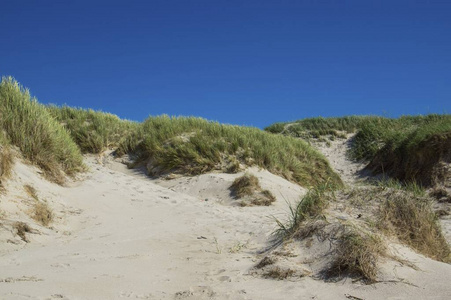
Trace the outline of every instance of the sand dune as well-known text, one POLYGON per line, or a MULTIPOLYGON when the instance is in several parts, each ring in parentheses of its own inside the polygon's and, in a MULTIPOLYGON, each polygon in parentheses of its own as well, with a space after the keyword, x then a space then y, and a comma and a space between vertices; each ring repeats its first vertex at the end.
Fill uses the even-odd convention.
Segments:
MULTIPOLYGON (((328 282, 309 276, 279 280, 267 279, 260 277, 253 267, 268 253, 263 252, 270 244, 270 233, 276 228, 273 216, 282 219, 287 215, 288 203, 295 201, 306 191, 298 186, 262 170, 250 169, 260 180, 263 188, 271 190, 277 198, 276 204, 266 207, 236 207, 226 188, 240 174, 207 174, 189 178, 183 177, 169 181, 153 181, 110 160, 100 162, 96 157, 90 156, 84 158, 91 171, 64 188, 43 179, 37 169, 19 162, 15 166, 13 179, 7 185, 7 193, 1 197, 0 208, 8 217, 2 220, 0 248, 0 299, 267 299, 451 299, 451 287, 448 282, 451 272, 451 265, 434 261, 417 254, 405 247, 396 248, 398 254, 416 265, 415 269, 399 262, 388 261, 382 264, 382 273, 391 275, 379 283, 368 285, 348 279, 335 282, 328 282), (22 188, 25 183, 34 186, 42 199, 46 199, 56 217, 51 229, 40 226, 27 217, 27 197, 22 188), (24 220, 31 224, 32 232, 27 234, 30 243, 26 243, 11 230, 14 220, 24 220)), ((288 262, 302 265, 299 245, 285 245, 295 253, 288 262)))

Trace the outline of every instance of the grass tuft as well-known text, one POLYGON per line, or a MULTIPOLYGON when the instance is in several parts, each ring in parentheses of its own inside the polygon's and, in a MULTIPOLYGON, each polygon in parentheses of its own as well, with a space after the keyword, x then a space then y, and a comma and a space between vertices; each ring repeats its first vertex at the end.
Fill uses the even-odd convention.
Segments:
POLYGON ((380 239, 370 233, 359 231, 355 228, 350 226, 345 226, 345 233, 338 237, 335 257, 332 263, 325 272, 327 277, 340 277, 344 275, 361 277, 369 283, 375 282, 377 278, 378 264, 378 257, 384 254, 385 249, 380 239))
POLYGON ((27 194, 35 200, 39 200, 38 198, 36 189, 30 185, 24 185, 24 189, 27 194))
POLYGON ((329 201, 333 196, 332 191, 336 189, 333 184, 326 182, 326 183, 311 189, 302 198, 294 208, 291 204, 289 207, 290 212, 289 219, 285 224, 277 219, 276 220, 278 227, 272 234, 278 239, 288 239, 293 237, 300 229, 301 231, 305 221, 320 218, 322 218, 322 214, 325 208, 327 208, 329 201))
POLYGON ((267 256, 266 256, 254 267, 257 269, 261 269, 269 265, 273 265, 276 261, 274 258, 267 256))
POLYGON ((432 206, 432 199, 403 186, 399 188, 395 185, 394 187, 380 186, 361 189, 355 189, 349 192, 347 196, 348 203, 359 203, 360 206, 366 203, 366 208, 369 220, 373 225, 386 235, 396 237, 399 241, 424 255, 437 260, 446 262, 450 262, 451 256, 451 249, 444 236, 442 230, 432 206))
POLYGON ((396 236, 401 241, 421 253, 436 260, 447 262, 451 262, 451 252, 450 247, 442 233, 441 228, 436 215, 432 209, 431 203, 429 199, 407 194, 398 191, 385 193, 385 198, 380 208, 380 213, 379 228, 389 234, 396 236))
POLYGON ((243 206, 253 205, 260 206, 268 206, 272 203, 276 201, 275 196, 268 190, 262 190, 257 177, 251 174, 244 174, 243 176, 236 178, 230 187, 231 193, 234 197, 238 199, 243 199, 240 204, 243 206))
POLYGON ((27 224, 23 222, 15 222, 13 226, 13 227, 16 231, 16 233, 23 241, 28 243, 29 241, 26 235, 26 233, 32 232, 31 231, 31 227, 27 224))
POLYGON ((263 274, 264 277, 266 278, 270 278, 280 280, 282 280, 292 276, 295 274, 295 271, 291 269, 287 268, 282 268, 277 266, 270 269, 264 273, 263 274))
POLYGON ((44 226, 47 226, 52 222, 53 218, 53 213, 51 209, 49 207, 47 203, 39 201, 36 201, 33 208, 33 214, 32 216, 34 220, 35 220, 44 226))
POLYGON ((230 187, 230 189, 236 198, 241 198, 245 196, 251 196, 257 191, 261 189, 258 178, 255 176, 251 174, 244 174, 243 176, 236 178, 230 187))

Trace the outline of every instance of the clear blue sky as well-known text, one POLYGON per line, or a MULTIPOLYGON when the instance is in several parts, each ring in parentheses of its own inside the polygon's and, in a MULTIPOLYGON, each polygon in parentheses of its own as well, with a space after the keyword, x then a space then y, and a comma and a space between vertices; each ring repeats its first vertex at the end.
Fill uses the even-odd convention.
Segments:
POLYGON ((262 127, 275 122, 318 116, 338 116, 354 114, 378 114, 395 117, 404 114, 451 113, 451 1, 374 1, 366 0, 344 1, 285 1, 281 0, 233 1, 206 0, 202 1, 123 1, 25 1, 2 1, 0 8, 0 74, 13 76, 26 87, 42 102, 99 109, 117 114, 121 117, 141 121, 149 115, 194 115, 221 122, 262 127))

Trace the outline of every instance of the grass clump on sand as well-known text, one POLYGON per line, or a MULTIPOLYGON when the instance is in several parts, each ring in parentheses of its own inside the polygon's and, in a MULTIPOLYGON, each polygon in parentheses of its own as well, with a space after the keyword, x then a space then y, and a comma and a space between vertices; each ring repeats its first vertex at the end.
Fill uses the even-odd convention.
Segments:
POLYGON ((243 199, 241 203, 242 206, 253 205, 261 205, 268 206, 272 204, 276 199, 272 193, 268 190, 262 190, 257 177, 251 174, 244 174, 244 175, 235 179, 230 188, 232 195, 239 199, 243 199))
POLYGON ((237 198, 241 198, 245 196, 250 196, 254 194, 257 190, 261 189, 258 178, 255 176, 251 174, 244 174, 243 176, 236 178, 230 188, 232 192, 237 198))
POLYGON ((289 277, 293 276, 295 273, 295 271, 291 269, 287 268, 273 267, 264 273, 263 276, 266 278, 270 278, 280 280, 286 279, 289 277))
POLYGON ((33 207, 33 212, 32 216, 34 220, 35 220, 44 226, 47 226, 52 222, 53 218, 53 213, 51 209, 49 207, 47 203, 39 201, 36 201, 33 207))
POLYGON ((133 152, 137 154, 138 161, 145 162, 150 175, 155 176, 170 172, 194 175, 216 170, 225 171, 229 170, 231 165, 242 164, 246 166, 256 165, 266 169, 274 174, 283 176, 287 179, 305 186, 311 186, 319 184, 328 180, 338 185, 342 184, 338 175, 333 172, 324 156, 303 141, 280 135, 275 135, 253 128, 220 124, 199 118, 189 117, 176 117, 160 116, 148 118, 137 131, 124 142, 121 148, 123 153, 133 152))
POLYGON ((13 145, 18 147, 21 151, 23 156, 41 168, 49 179, 61 183, 62 181, 62 171, 66 174, 71 175, 83 169, 82 157, 78 147, 73 141, 67 131, 53 118, 50 115, 44 106, 38 103, 36 99, 31 97, 29 91, 20 86, 19 83, 10 77, 3 77, 0 86, 0 127, 3 131, 7 140, 13 145))
POLYGON ((451 256, 451 252, 450 247, 443 234, 436 215, 433 210, 432 203, 432 199, 427 197, 424 192, 419 192, 412 188, 404 186, 397 186, 393 184, 389 186, 385 185, 381 185, 374 187, 367 187, 360 189, 354 189, 348 193, 346 197, 349 203, 358 203, 365 206, 363 213, 368 215, 374 227, 386 235, 396 237, 399 241, 420 253, 434 259, 441 261, 450 262, 451 256))
POLYGON ((26 235, 26 233, 30 233, 32 231, 31 227, 27 224, 23 222, 15 222, 13 226, 14 230, 15 228, 16 233, 23 241, 28 243, 29 241, 26 235))
POLYGON ((451 262, 451 252, 450 247, 442 233, 441 228, 436 215, 433 211, 430 199, 399 191, 387 191, 380 207, 379 224, 379 228, 389 234, 394 235, 401 241, 419 252, 427 256, 440 261, 451 262))
POLYGON ((287 223, 283 223, 277 220, 278 228, 274 233, 277 242, 288 242, 293 239, 309 241, 313 235, 319 243, 327 243, 331 250, 324 253, 325 257, 332 257, 330 262, 321 273, 327 279, 332 277, 353 276, 359 277, 370 283, 375 282, 377 278, 379 257, 386 256, 386 241, 394 237, 400 242, 422 254, 439 261, 450 262, 451 256, 450 247, 443 235, 435 213, 432 208, 431 199, 426 197, 424 190, 413 184, 406 186, 392 180, 386 183, 343 191, 335 191, 331 193, 326 189, 312 190, 307 193, 295 208, 290 208, 291 212, 287 223), (331 199, 335 199, 340 211, 327 209, 328 203, 331 199), (327 241, 334 241, 330 246, 327 241))
POLYGON ((24 185, 24 189, 27 194, 35 200, 39 200, 36 189, 30 185, 24 185))
POLYGON ((377 278, 378 264, 379 256, 384 255, 385 249, 381 240, 377 236, 367 232, 358 230, 354 227, 350 226, 343 226, 342 228, 344 232, 336 236, 337 244, 335 257, 330 266, 325 271, 325 275, 328 277, 339 277, 346 275, 360 277, 369 283, 375 282, 377 278))
POLYGON ((27 194, 31 197, 32 197, 34 201, 33 206, 31 213, 32 218, 44 226, 48 226, 51 222, 53 219, 53 213, 52 211, 46 202, 44 202, 40 201, 39 197, 38 197, 36 189, 30 185, 24 185, 24 189, 27 194))
POLYGON ((108 148, 116 148, 123 143, 128 135, 137 130, 139 123, 134 122, 121 119, 115 115, 89 109, 74 108, 66 106, 57 106, 52 105, 47 107, 47 109, 53 117, 57 119, 70 133, 73 139, 84 153, 99 153, 108 148))
POLYGON ((286 240, 291 238, 299 233, 306 221, 324 217, 321 215, 333 197, 332 191, 336 188, 331 184, 327 182, 324 184, 318 185, 318 186, 309 190, 302 198, 295 207, 289 206, 290 213, 288 222, 284 224, 280 220, 276 219, 278 225, 278 229, 273 234, 277 239, 286 240))

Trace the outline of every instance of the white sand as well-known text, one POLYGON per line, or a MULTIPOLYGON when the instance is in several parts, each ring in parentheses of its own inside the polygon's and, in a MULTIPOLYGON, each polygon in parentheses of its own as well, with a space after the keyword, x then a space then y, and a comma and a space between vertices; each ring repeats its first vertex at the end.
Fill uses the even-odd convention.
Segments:
POLYGON ((250 170, 260 178, 263 187, 271 190, 278 198, 277 203, 269 207, 235 207, 226 189, 236 175, 220 174, 207 174, 191 178, 181 178, 171 182, 154 182, 139 174, 123 169, 118 164, 100 165, 91 157, 85 160, 91 169, 84 180, 73 183, 71 187, 60 187, 41 179, 36 169, 16 162, 13 179, 7 184, 7 193, 0 198, 0 208, 3 212, 0 231, 0 299, 257 299, 451 299, 451 266, 422 257, 404 248, 399 249, 421 269, 417 271, 400 264, 384 264, 382 268, 389 268, 397 282, 383 282, 369 286, 349 280, 331 283, 309 277, 279 281, 252 275, 252 268, 264 255, 259 252, 269 246, 268 237, 275 227, 274 216, 284 219, 288 209, 285 201, 291 201, 304 190, 265 171, 250 170), (43 228, 27 217, 27 197, 21 188, 25 184, 31 184, 38 190, 39 198, 47 200, 57 216, 52 229, 43 228), (14 220, 23 220, 31 224, 36 233, 28 235, 31 243, 25 243, 12 233, 11 225, 14 220))

